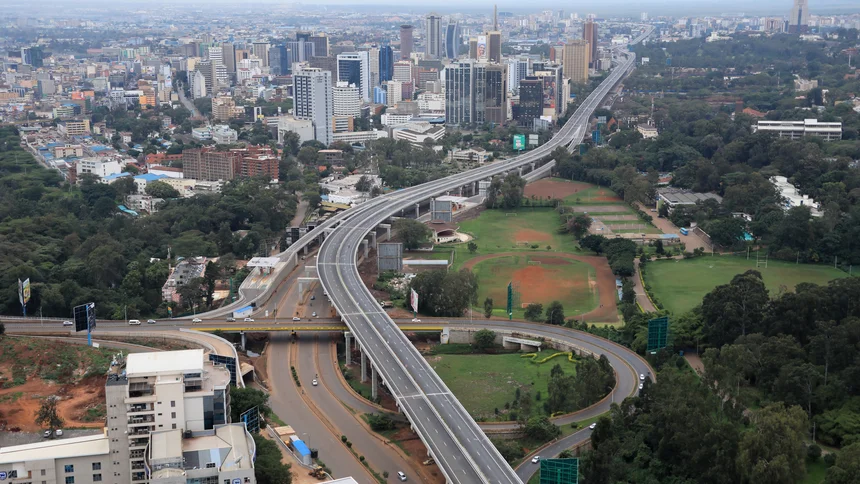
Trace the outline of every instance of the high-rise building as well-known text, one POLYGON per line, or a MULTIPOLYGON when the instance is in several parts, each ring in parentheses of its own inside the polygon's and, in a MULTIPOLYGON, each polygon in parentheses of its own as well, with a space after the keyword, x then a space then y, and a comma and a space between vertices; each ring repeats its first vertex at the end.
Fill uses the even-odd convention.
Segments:
POLYGON ((533 66, 533 76, 541 79, 543 83, 543 116, 550 117, 554 119, 566 109, 566 100, 563 99, 563 69, 561 65, 548 63, 535 63, 533 66))
POLYGON ((400 30, 400 53, 401 59, 410 60, 413 48, 413 32, 412 34, 413 27, 410 25, 401 25, 400 30))
POLYGON ((518 93, 520 81, 528 75, 528 70, 529 62, 527 58, 516 58, 508 60, 508 90, 513 93, 518 93))
POLYGON ((379 55, 380 49, 375 46, 368 49, 369 70, 369 74, 371 90, 372 92, 372 87, 379 85, 380 80, 380 70, 379 55))
POLYGON ((476 107, 475 111, 477 123, 491 123, 497 125, 505 124, 507 117, 507 64, 477 64, 475 68, 475 97, 476 107))
POLYGON ((293 74, 294 90, 294 114, 296 118, 309 120, 313 122, 315 139, 328 146, 332 143, 332 126, 333 106, 331 73, 315 68, 304 68, 293 74))
POLYGON ((473 37, 469 39, 469 58, 477 60, 478 58, 478 38, 473 37))
POLYGON ((436 59, 441 57, 443 53, 443 41, 441 29, 441 16, 434 13, 432 13, 426 17, 425 51, 427 59, 436 59))
POLYGON ((386 90, 381 86, 374 86, 373 93, 374 91, 374 98, 373 100, 374 104, 381 104, 385 105, 387 102, 387 94, 386 90))
POLYGON ((369 102, 371 89, 369 73, 369 55, 367 51, 361 51, 359 52, 345 52, 337 56, 337 80, 346 82, 357 86, 361 95, 362 101, 369 102))
POLYGON ((37 68, 43 67, 44 59, 42 48, 39 46, 32 46, 21 50, 22 63, 37 68))
POLYGON ((451 19, 446 27, 445 42, 445 56, 450 60, 455 60, 458 56, 460 47, 462 44, 462 36, 459 21, 451 19))
POLYGON ((189 76, 189 80, 192 99, 206 97, 207 93, 206 78, 203 72, 199 70, 194 70, 189 76))
POLYGON ((385 44, 379 50, 379 82, 381 83, 393 79, 394 57, 393 50, 390 45, 385 44))
POLYGON ((314 45, 314 56, 324 57, 329 55, 329 39, 325 33, 317 33, 309 37, 309 42, 314 45))
POLYGON ((492 31, 487 33, 487 57, 490 62, 497 63, 501 62, 502 55, 501 53, 502 37, 500 31, 492 31))
POLYGON ((269 48, 268 57, 268 61, 271 74, 278 76, 288 75, 290 68, 290 60, 286 46, 282 44, 280 45, 273 45, 269 48))
POLYGON ((222 61, 227 69, 228 74, 236 74, 236 69, 235 46, 231 43, 221 43, 222 57, 222 61))
POLYGON ((411 82, 413 79, 413 69, 414 65, 408 61, 399 61, 394 63, 392 73, 393 71, 392 80, 403 82, 411 82))
POLYGON ((333 114, 336 116, 347 116, 358 117, 361 113, 361 106, 362 102, 358 87, 354 84, 349 84, 346 82, 338 81, 333 89, 333 114))
POLYGON ((268 42, 254 42, 252 45, 252 53, 263 61, 263 67, 268 67, 268 52, 270 45, 268 42))
POLYGON ((528 127, 532 127, 535 119, 540 118, 543 112, 543 82, 540 78, 534 77, 527 77, 520 80, 519 91, 519 103, 516 108, 516 113, 515 118, 519 126, 528 127))
POLYGON ((211 148, 195 149, 186 150, 182 151, 183 173, 184 178, 208 181, 231 180, 236 176, 235 167, 240 156, 238 154, 228 151, 216 151, 211 148))
POLYGON ((583 32, 583 40, 589 43, 589 52, 588 63, 590 67, 596 67, 595 64, 598 58, 597 52, 598 44, 598 28, 597 24, 593 22, 590 18, 584 25, 583 32))
POLYGON ((399 81, 392 80, 386 82, 386 106, 394 106, 399 103, 403 100, 403 83, 399 81))
POLYGON ((216 64, 210 60, 202 61, 196 63, 194 70, 203 74, 205 82, 205 95, 211 95, 218 91, 218 85, 216 64))
POLYGON ((576 39, 568 42, 564 47, 562 64, 565 77, 569 78, 573 83, 584 83, 588 81, 588 63, 590 48, 589 43, 584 40, 576 39))
POLYGON ((301 38, 299 40, 286 42, 287 49, 291 52, 290 57, 290 64, 298 62, 306 62, 316 55, 315 44, 311 43, 301 38))
POLYGON ((474 60, 470 59, 454 63, 446 67, 445 80, 445 100, 446 124, 456 126, 465 126, 475 122, 474 115, 474 60))
POLYGON ((808 0, 794 0, 788 24, 788 33, 803 33, 808 30, 809 18, 809 13, 808 0))

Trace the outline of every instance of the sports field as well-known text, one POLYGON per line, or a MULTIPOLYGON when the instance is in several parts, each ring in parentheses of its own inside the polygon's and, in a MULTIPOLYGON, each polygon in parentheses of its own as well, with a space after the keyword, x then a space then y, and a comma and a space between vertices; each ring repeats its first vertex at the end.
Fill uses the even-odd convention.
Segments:
POLYGON ((598 305, 598 294, 594 268, 580 261, 543 254, 539 255, 518 254, 498 257, 484 260, 474 265, 471 270, 478 276, 479 285, 478 298, 479 306, 488 297, 492 298, 495 304, 494 315, 499 316, 506 316, 507 284, 512 280, 518 297, 515 301, 514 316, 522 317, 524 306, 533 302, 540 303, 547 307, 552 301, 559 300, 565 309, 565 316, 577 315, 590 311, 598 305))
POLYGON ((728 283, 736 275, 753 268, 761 272, 766 286, 772 295, 783 287, 787 290, 793 290, 798 283, 806 282, 818 284, 824 284, 833 279, 848 276, 843 272, 830 266, 801 264, 769 260, 767 267, 756 268, 756 261, 752 259, 748 260, 744 257, 726 256, 706 257, 692 259, 656 261, 649 263, 645 272, 645 282, 650 285, 652 293, 665 308, 676 314, 681 314, 700 304, 704 296, 716 286, 728 283))
MULTIPOLYGON (((482 417, 487 420, 506 420, 506 418, 495 418, 495 408, 504 413, 504 404, 514 402, 516 389, 520 388, 521 392, 530 391, 534 402, 533 409, 536 414, 543 413, 543 402, 548 396, 547 387, 551 368, 556 364, 561 365, 567 375, 576 372, 576 364, 569 361, 566 356, 560 356, 541 364, 533 363, 518 353, 493 355, 466 355, 446 354, 427 357, 428 361, 445 383, 473 417, 482 417), (536 401, 538 391, 541 395, 541 401, 536 401)), ((539 357, 544 358, 557 352, 553 350, 543 350, 539 357)))
MULTIPOLYGON (((536 245, 542 250, 547 250, 548 245, 553 250, 572 253, 580 253, 576 249, 576 244, 571 235, 558 233, 562 226, 561 217, 552 208, 525 208, 510 211, 500 210, 485 210, 476 218, 461 222, 459 231, 472 235, 478 247, 477 256, 520 249, 530 249, 530 245, 536 245)), ((454 266, 457 267, 471 255, 460 249, 454 266)), ((466 244, 460 246, 465 249, 466 244)))

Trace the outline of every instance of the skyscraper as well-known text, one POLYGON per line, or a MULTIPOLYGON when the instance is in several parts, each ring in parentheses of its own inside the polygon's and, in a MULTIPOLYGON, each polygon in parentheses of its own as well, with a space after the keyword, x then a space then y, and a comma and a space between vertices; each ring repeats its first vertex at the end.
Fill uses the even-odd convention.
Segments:
POLYGON ((502 39, 500 31, 492 31, 487 33, 487 57, 490 62, 497 63, 501 62, 501 49, 502 39))
POLYGON ((43 67, 43 52, 41 46, 33 46, 31 47, 22 49, 21 54, 23 64, 29 65, 35 68, 43 67))
POLYGON ((445 43, 445 54, 448 59, 455 60, 458 56, 460 47, 462 43, 462 39, 461 30, 459 26, 459 22, 456 20, 450 20, 446 28, 445 43))
POLYGON ((309 42, 314 45, 314 56, 324 57, 329 55, 329 40, 325 33, 317 33, 309 37, 309 42))
POLYGON ((394 53, 390 45, 386 44, 379 49, 379 79, 380 83, 393 79, 394 53))
POLYGON ((413 27, 410 25, 401 25, 400 30, 400 49, 401 59, 407 60, 411 58, 413 47, 413 37, 412 33, 413 27))
POLYGON ((268 56, 270 71, 272 75, 280 76, 288 74, 290 69, 289 57, 285 45, 274 45, 269 48, 268 56))
POLYGON ((369 71, 369 76, 371 89, 371 96, 372 94, 372 88, 379 85, 380 79, 379 49, 376 45, 368 49, 369 71))
POLYGON ((519 104, 518 104, 515 117, 518 124, 525 127, 532 127, 535 119, 541 117, 543 110, 543 83, 541 79, 536 77, 526 77, 520 81, 519 90, 519 104))
POLYGON ((345 52, 337 56, 337 80, 353 84, 358 87, 362 100, 369 103, 371 90, 369 72, 369 56, 367 51, 359 52, 345 52))
POLYGON ((229 74, 235 74, 236 70, 236 66, 235 47, 233 43, 221 43, 222 56, 222 60, 229 74))
POLYGON ((568 78, 575 83, 584 83, 588 81, 588 69, 589 51, 590 47, 587 41, 578 39, 569 41, 564 47, 562 64, 564 76, 568 78))
POLYGON ((583 32, 583 40, 589 43, 589 52, 588 65, 591 67, 596 67, 595 64, 597 60, 598 32, 597 24, 594 23, 590 18, 584 25, 583 32))
POLYGON ((338 81, 333 89, 333 114, 336 116, 347 116, 358 117, 361 112, 361 99, 359 91, 356 85, 338 81))
POLYGON ((474 60, 468 59, 447 66, 445 78, 445 95, 446 125, 464 126, 474 122, 474 84, 473 80, 474 68, 474 60))
POLYGON ((304 62, 309 61, 312 57, 317 56, 315 49, 315 44, 305 40, 303 38, 298 40, 286 42, 286 47, 291 53, 290 64, 297 62, 304 62))
POLYGON ((507 117, 507 66, 503 64, 478 64, 475 68, 475 85, 476 123, 491 123, 497 125, 505 124, 507 117))
POLYGON ((426 17, 426 34, 425 41, 426 45, 425 49, 426 57, 432 59, 437 59, 443 54, 442 44, 441 21, 441 17, 434 13, 432 13, 426 17))
POLYGON ((253 54, 259 58, 263 61, 263 67, 268 67, 268 51, 270 46, 268 42, 253 42, 252 48, 253 54))
POLYGON ((522 59, 516 58, 514 59, 509 59, 508 64, 508 90, 513 93, 518 93, 520 81, 528 75, 528 59, 526 58, 522 59))
POLYGON ((312 121, 314 129, 314 138, 327 146, 332 143, 333 127, 332 128, 333 102, 331 79, 331 73, 314 68, 306 68, 296 72, 293 77, 294 85, 294 114, 296 118, 312 121))
POLYGON ((789 25, 788 29, 789 33, 803 33, 808 30, 809 14, 808 0, 794 0, 789 20, 789 25))

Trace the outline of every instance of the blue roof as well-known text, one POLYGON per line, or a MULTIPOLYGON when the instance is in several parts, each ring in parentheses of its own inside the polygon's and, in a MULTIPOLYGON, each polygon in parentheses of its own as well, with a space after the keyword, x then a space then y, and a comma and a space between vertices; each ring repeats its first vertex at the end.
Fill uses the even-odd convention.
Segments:
POLYGON ((103 179, 106 181, 111 181, 120 178, 131 176, 131 174, 127 172, 121 172, 123 173, 118 173, 105 176, 103 179))
POLYGON ((148 173, 148 174, 139 175, 134 177, 135 180, 141 179, 146 181, 147 182, 151 182, 166 178, 170 178, 165 175, 160 175, 148 173))
POLYGON ((98 152, 106 150, 113 149, 106 146, 100 145, 95 145, 90 147, 90 149, 94 152, 98 152))
POLYGON ((65 146, 65 143, 53 142, 46 144, 46 147, 51 148, 61 146, 65 146))
POLYGON ((292 444, 296 451, 301 455, 310 455, 311 453, 309 449, 306 444, 302 441, 301 440, 297 440, 292 442, 292 444))
POLYGON ((662 239, 678 239, 680 238, 678 234, 661 234, 660 237, 662 239))
POLYGON ((118 205, 118 209, 123 212, 133 216, 139 216, 139 215, 136 211, 129 209, 123 205, 118 205))

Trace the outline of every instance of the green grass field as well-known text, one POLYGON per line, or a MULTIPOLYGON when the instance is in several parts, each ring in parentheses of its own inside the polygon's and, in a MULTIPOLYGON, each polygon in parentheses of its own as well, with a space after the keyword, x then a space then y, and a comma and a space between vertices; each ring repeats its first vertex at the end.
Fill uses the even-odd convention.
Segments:
MULTIPOLYGON (((575 373, 577 364, 569 362, 565 356, 560 356, 542 364, 536 364, 516 353, 492 355, 469 355, 447 354, 429 356, 428 361, 445 383, 473 417, 482 417, 489 421, 507 419, 495 417, 495 408, 504 413, 504 404, 514 402, 516 388, 530 391, 534 402, 533 407, 535 412, 543 412, 543 401, 548 397, 547 388, 551 367, 559 363, 567 374, 575 373), (541 393, 541 401, 537 401, 537 392, 541 393)), ((540 359, 558 352, 551 350, 545 350, 540 353, 540 359)))
MULTIPOLYGON (((598 296, 596 288, 592 289, 588 281, 595 278, 593 267, 578 261, 564 259, 569 264, 555 265, 529 265, 529 254, 488 259, 477 264, 472 269, 479 279, 478 301, 480 305, 489 296, 495 303, 494 316, 506 316, 507 285, 509 281, 515 280, 515 275, 519 270, 520 278, 534 276, 524 274, 524 270, 540 271, 540 280, 534 281, 536 287, 524 287, 520 284, 521 303, 538 302, 546 307, 554 300, 558 300, 564 305, 566 317, 590 311, 598 305, 598 296)), ((514 318, 524 318, 524 308, 514 307, 514 318)))
MULTIPOLYGON (((661 261, 656 261, 649 264, 644 275, 646 284, 650 285, 652 293, 665 308, 676 314, 681 314, 700 304, 704 296, 716 286, 728 283, 736 275, 751 269, 756 269, 755 259, 748 260, 744 257, 726 256, 706 257, 692 259, 661 261)), ((848 276, 843 272, 830 266, 801 264, 770 260, 767 268, 761 267, 757 269, 761 272, 767 288, 773 294, 779 291, 782 286, 792 291, 798 283, 804 282, 824 284, 833 279, 848 276)))

